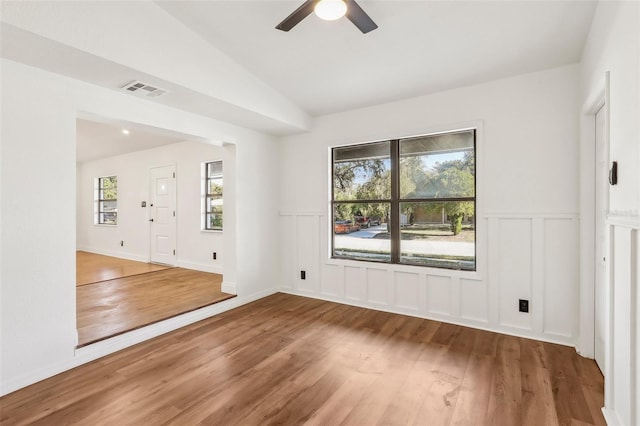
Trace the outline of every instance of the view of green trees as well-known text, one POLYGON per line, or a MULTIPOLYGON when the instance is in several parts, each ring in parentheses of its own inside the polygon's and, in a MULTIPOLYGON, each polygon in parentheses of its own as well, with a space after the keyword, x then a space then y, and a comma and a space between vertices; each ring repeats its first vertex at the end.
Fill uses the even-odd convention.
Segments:
POLYGON ((223 225, 223 207, 220 203, 223 198, 223 189, 222 178, 215 178, 209 180, 208 186, 209 185, 207 197, 208 201, 208 206, 209 208, 207 212, 208 218, 208 229, 222 229, 223 225))
POLYGON ((105 177, 100 179, 102 186, 101 188, 102 192, 101 199, 106 200, 113 200, 117 199, 117 177, 113 176, 111 177, 105 177))
MULTIPOLYGON (((334 194, 335 200, 382 200, 391 198, 390 164, 388 159, 376 159, 372 160, 360 160, 338 163, 334 164, 334 194)), ((358 211, 367 217, 379 217, 386 223, 390 212, 389 203, 371 203, 369 204, 336 204, 335 217, 340 220, 352 220, 358 211)))
MULTIPOLYGON (((409 201, 401 203, 401 213, 412 219, 418 208, 434 213, 444 210, 450 223, 451 231, 456 235, 461 232, 463 217, 474 216, 474 203, 470 201, 440 202, 424 202, 424 199, 439 199, 469 197, 475 196, 475 167, 473 151, 465 151, 460 159, 437 162, 431 161, 432 166, 428 166, 428 155, 403 155, 400 160, 400 198, 405 200, 422 199, 422 202, 413 203, 409 201)), ((390 163, 389 159, 377 159, 357 160, 334 163, 334 200, 382 200, 391 198, 390 163)), ((339 219, 352 219, 358 210, 365 216, 381 218, 388 223, 389 203, 357 204, 335 204, 335 216, 339 219)), ((439 154, 435 154, 436 160, 439 154)))
POLYGON ((99 190, 98 223, 103 224, 115 225, 117 222, 117 176, 112 176, 110 177, 104 177, 99 179, 99 190))

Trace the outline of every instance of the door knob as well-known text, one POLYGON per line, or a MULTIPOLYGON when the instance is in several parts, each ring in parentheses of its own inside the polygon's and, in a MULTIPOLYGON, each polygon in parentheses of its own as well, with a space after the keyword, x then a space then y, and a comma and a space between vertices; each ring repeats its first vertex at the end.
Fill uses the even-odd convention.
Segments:
POLYGON ((149 219, 150 222, 154 222, 154 219, 149 219))

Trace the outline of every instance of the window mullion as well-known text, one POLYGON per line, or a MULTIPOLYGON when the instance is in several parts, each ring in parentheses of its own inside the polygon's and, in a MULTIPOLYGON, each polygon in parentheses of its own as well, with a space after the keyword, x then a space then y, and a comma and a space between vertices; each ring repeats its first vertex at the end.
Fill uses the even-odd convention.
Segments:
POLYGON ((400 205, 399 201, 400 195, 400 175, 399 140, 391 140, 391 216, 390 220, 391 246, 391 263, 399 263, 400 259, 400 205))

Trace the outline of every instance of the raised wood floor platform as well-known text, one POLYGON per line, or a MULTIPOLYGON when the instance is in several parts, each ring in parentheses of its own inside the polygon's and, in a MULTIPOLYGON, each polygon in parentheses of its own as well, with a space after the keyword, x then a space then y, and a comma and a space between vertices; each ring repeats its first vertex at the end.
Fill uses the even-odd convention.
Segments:
POLYGON ((603 379, 594 361, 579 357, 573 348, 437 322, 283 294, 279 293, 119 352, 0 398, 2 425, 26 424, 143 425, 265 425, 269 424, 356 425, 535 425, 602 425, 603 379))
POLYGON ((115 279, 168 269, 170 266, 141 262, 93 253, 82 251, 76 251, 76 285, 81 286, 109 280, 115 279))
POLYGON ((166 319, 235 297, 236 296, 221 292, 222 275, 179 268, 165 269, 76 287, 76 319, 80 347, 166 319))

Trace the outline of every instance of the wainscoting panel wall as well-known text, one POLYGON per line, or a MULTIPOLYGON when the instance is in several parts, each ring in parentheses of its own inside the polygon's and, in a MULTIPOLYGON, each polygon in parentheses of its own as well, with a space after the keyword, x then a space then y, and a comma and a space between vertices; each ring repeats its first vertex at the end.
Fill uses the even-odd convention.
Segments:
POLYGON ((640 242, 640 217, 620 217, 610 216, 607 221, 609 232, 609 294, 612 311, 609 327, 609 351, 607 351, 606 369, 609 373, 605 385, 605 404, 607 408, 605 414, 612 423, 635 425, 640 423, 640 383, 638 383, 638 375, 640 367, 640 331, 639 318, 640 256, 638 250, 640 242))
POLYGON ((395 306, 401 309, 418 313, 421 311, 420 302, 420 280, 425 278, 419 274, 402 272, 395 271, 392 280, 394 284, 393 288, 395 292, 395 306))
POLYGON ((479 264, 477 272, 452 271, 403 265, 393 265, 330 258, 331 240, 327 215, 321 212, 280 212, 280 229, 282 236, 281 291, 375 309, 444 321, 571 345, 575 343, 577 334, 578 242, 578 217, 573 214, 490 214, 479 220, 477 252, 479 264), (519 299, 529 299, 529 313, 519 312, 519 299), (300 270, 306 270, 306 280, 300 280, 300 270))
POLYGON ((578 330, 578 312, 579 276, 578 227, 574 220, 561 218, 545 220, 544 231, 543 267, 544 271, 543 282, 544 301, 543 332, 550 335, 556 335, 568 338, 577 334, 578 330))
POLYGON ((522 329, 531 329, 532 320, 530 314, 523 314, 518 311, 518 299, 526 299, 530 301, 530 309, 534 304, 531 299, 532 289, 532 268, 535 260, 532 256, 532 219, 524 218, 503 218, 498 221, 497 232, 492 229, 489 230, 490 239, 494 234, 498 240, 497 261, 497 267, 495 276, 490 273, 493 278, 497 280, 500 291, 499 304, 500 324, 504 326, 522 329))

